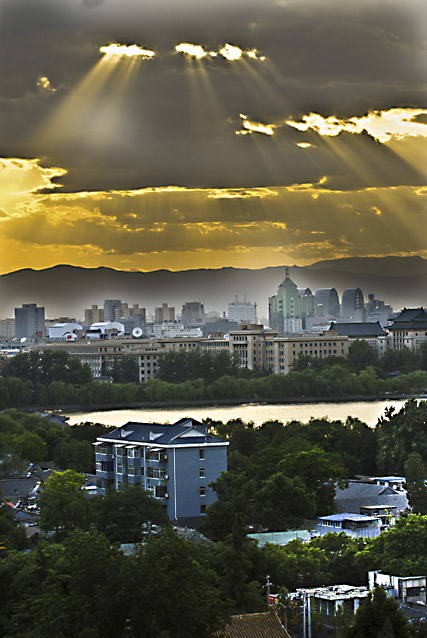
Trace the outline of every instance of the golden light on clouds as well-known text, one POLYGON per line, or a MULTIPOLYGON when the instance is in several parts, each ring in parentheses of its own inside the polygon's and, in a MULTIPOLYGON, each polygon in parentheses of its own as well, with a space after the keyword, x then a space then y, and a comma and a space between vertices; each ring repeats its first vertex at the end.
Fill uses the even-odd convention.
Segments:
POLYGON ((291 255, 300 264, 335 255, 377 254, 379 235, 382 254, 408 254, 411 250, 426 255, 424 236, 426 189, 417 187, 367 188, 356 191, 335 191, 327 186, 326 175, 314 183, 296 183, 290 186, 241 188, 186 188, 172 185, 139 189, 64 193, 42 191, 57 186, 53 180, 66 173, 60 167, 41 167, 38 159, 0 159, 0 193, 2 204, 0 214, 0 247, 4 272, 21 267, 29 253, 33 256, 32 267, 43 267, 64 261, 72 253, 75 265, 91 267, 102 263, 111 267, 135 269, 171 268, 178 269, 191 267, 190 254, 196 252, 203 267, 217 267, 221 264, 249 267, 281 264, 285 255, 291 255), (358 232, 369 225, 369 232, 358 232))
POLYGON ((206 196, 210 199, 240 199, 257 198, 261 199, 270 197, 277 196, 277 191, 273 190, 269 188, 253 188, 249 189, 214 189, 206 196))
POLYGON ((274 135, 274 130, 277 125, 271 124, 267 124, 250 120, 249 120, 245 114, 240 114, 240 118, 242 119, 242 124, 243 130, 235 131, 236 135, 244 135, 253 133, 257 133, 265 135, 270 136, 274 135))
POLYGON ((360 134, 365 130, 373 137, 383 144, 394 138, 400 138, 408 136, 418 136, 427 137, 427 125, 416 120, 418 116, 427 114, 427 109, 394 108, 387 111, 372 111, 361 117, 353 117, 343 120, 334 116, 324 117, 317 113, 310 113, 303 116, 301 121, 287 120, 286 124, 301 131, 312 130, 323 136, 336 136, 342 132, 355 133, 360 134))
POLYGON ((197 59, 201 59, 207 55, 207 53, 204 48, 200 45, 193 44, 189 43, 181 43, 175 46, 175 50, 177 53, 181 53, 190 57, 193 57, 197 59))
POLYGON ((312 148, 317 148, 313 144, 305 142, 300 142, 302 143, 296 143, 296 146, 303 149, 312 148))
POLYGON ((151 59, 156 55, 154 51, 140 47, 134 44, 132 45, 122 45, 114 43, 100 47, 99 51, 107 56, 112 57, 139 57, 147 60, 151 59))
POLYGON ((38 195, 40 191, 46 188, 60 188, 60 185, 52 182, 53 179, 63 176, 67 171, 62 168, 56 167, 45 168, 40 166, 38 159, 2 158, 0 161, 0 195, 1 207, 7 216, 26 215, 28 212, 28 206, 38 195))
POLYGON ((242 49, 236 46, 229 44, 225 44, 223 48, 220 49, 219 53, 226 59, 230 61, 235 61, 240 59, 243 53, 242 49))
POLYGON ((45 91, 50 92, 52 93, 56 91, 56 90, 51 84, 49 79, 45 76, 42 76, 38 79, 37 83, 37 87, 45 91))
POLYGON ((245 51, 245 53, 249 58, 258 60, 262 61, 262 62, 266 60, 266 57, 264 56, 260 56, 258 53, 257 49, 253 49, 251 50, 245 51))
POLYGON ((175 46, 175 52, 180 53, 186 56, 200 60, 204 58, 215 58, 219 55, 231 62, 235 62, 241 60, 244 55, 253 60, 261 61, 262 62, 266 60, 265 56, 259 54, 257 49, 245 50, 235 45, 227 43, 218 51, 208 50, 203 46, 199 44, 190 43, 186 42, 182 42, 175 46))

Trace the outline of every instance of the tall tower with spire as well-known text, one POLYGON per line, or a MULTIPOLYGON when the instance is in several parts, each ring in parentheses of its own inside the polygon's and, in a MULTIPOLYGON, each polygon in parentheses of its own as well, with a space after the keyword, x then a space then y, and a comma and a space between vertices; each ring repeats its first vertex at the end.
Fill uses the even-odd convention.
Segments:
POLYGON ((281 283, 278 288, 277 294, 269 298, 269 318, 270 328, 277 330, 282 333, 287 331, 285 328, 286 320, 299 318, 299 300, 298 289, 296 285, 291 279, 289 275, 289 268, 286 268, 285 274, 285 278, 281 283))

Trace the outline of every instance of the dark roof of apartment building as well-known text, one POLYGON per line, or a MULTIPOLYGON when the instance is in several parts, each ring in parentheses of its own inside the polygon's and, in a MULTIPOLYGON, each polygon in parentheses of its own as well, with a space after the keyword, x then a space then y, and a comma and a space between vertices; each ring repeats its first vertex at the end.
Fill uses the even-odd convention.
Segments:
POLYGON ((208 428, 196 420, 189 418, 184 418, 173 424, 157 424, 149 423, 129 422, 113 431, 98 438, 97 442, 110 442, 128 444, 148 443, 151 447, 170 445, 178 446, 192 444, 197 444, 222 443, 228 446, 227 442, 219 438, 208 433, 208 428))

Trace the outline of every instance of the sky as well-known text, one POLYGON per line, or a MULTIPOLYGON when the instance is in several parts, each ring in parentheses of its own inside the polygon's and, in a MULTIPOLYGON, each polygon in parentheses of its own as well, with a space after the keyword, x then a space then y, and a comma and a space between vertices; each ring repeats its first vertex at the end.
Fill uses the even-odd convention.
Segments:
POLYGON ((427 11, 424 0, 233 0, 0 0, 0 274, 24 268, 43 269, 57 264, 139 270, 305 265, 323 259, 358 256, 415 255, 427 257, 427 58, 427 11))

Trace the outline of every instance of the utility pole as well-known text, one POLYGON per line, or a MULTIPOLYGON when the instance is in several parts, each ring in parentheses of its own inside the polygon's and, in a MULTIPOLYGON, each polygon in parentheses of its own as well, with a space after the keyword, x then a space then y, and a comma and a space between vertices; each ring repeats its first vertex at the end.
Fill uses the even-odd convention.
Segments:
POLYGON ((270 585, 271 587, 270 579, 270 575, 268 575, 266 576, 267 598, 267 605, 271 604, 270 603, 270 585))
POLYGON ((303 638, 306 638, 306 606, 307 602, 306 597, 306 593, 304 590, 303 595, 303 638))
POLYGON ((308 626, 308 638, 311 638, 311 599, 310 594, 308 594, 307 605, 308 626))

